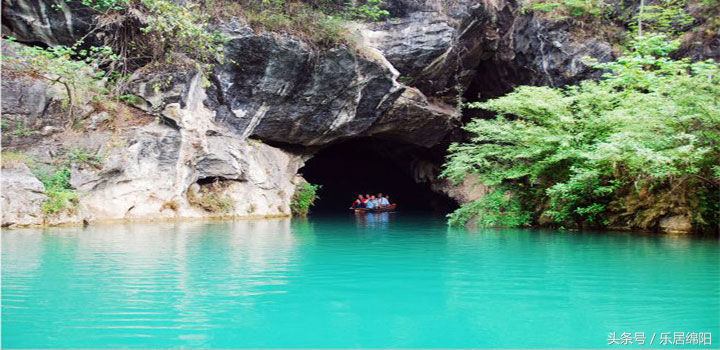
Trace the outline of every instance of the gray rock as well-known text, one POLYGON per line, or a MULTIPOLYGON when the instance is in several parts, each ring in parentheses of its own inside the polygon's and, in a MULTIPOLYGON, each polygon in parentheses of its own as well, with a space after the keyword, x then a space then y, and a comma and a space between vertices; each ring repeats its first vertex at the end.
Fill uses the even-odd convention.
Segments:
POLYGON ((612 47, 607 43, 596 39, 577 38, 570 34, 569 29, 561 23, 552 23, 535 17, 531 14, 519 14, 513 1, 497 1, 477 4, 468 8, 468 15, 461 20, 450 48, 430 64, 412 81, 412 85, 417 87, 427 95, 442 97, 449 101, 456 97, 458 89, 470 100, 479 100, 495 97, 508 92, 515 86, 522 84, 560 86, 600 75, 582 62, 585 57, 592 57, 602 62, 613 59, 612 47))
POLYGON ((437 12, 423 11, 421 12, 412 12, 406 17, 383 22, 383 24, 374 28, 376 33, 372 41, 373 45, 379 49, 384 55, 403 76, 414 77, 450 47, 454 33, 454 29, 450 24, 449 19, 437 12))
POLYGON ((445 137, 449 131, 460 125, 460 114, 456 112, 454 107, 440 102, 431 103, 419 90, 412 88, 406 88, 389 109, 371 128, 368 133, 389 139, 402 141, 425 147, 431 147, 440 143, 445 137), (398 128, 399 124, 403 128, 398 128))
POLYGON ((47 45, 71 45, 84 36, 90 31, 94 22, 93 16, 94 10, 78 1, 32 0, 2 0, 2 35, 15 37, 19 42, 36 43, 43 43, 47 45))
POLYGON ((253 136, 264 140, 305 145, 314 145, 326 143, 338 138, 359 135, 370 127, 382 114, 387 105, 382 102, 394 99, 401 91, 401 87, 393 81, 393 72, 388 68, 353 53, 345 48, 337 48, 322 52, 315 52, 302 42, 287 36, 253 35, 234 37, 226 46, 228 63, 217 67, 215 84, 209 91, 210 100, 209 106, 217 111, 216 121, 230 128, 243 137, 253 136))
POLYGON ((1 84, 2 103, 0 109, 3 121, 3 134, 2 143, 3 147, 14 147, 32 145, 40 139, 63 130, 69 122, 69 115, 62 107, 64 97, 56 86, 52 86, 47 80, 30 77, 19 73, 15 73, 4 68, 3 77, 1 84))
POLYGON ((2 208, 2 227, 21 225, 36 225, 43 224, 44 220, 44 215, 41 209, 42 204, 47 198, 43 193, 45 189, 42 183, 31 173, 29 168, 22 162, 10 165, 4 165, 2 168, 2 177, 0 175, 2 208))
POLYGON ((591 76, 599 77, 599 73, 591 69, 583 60, 587 58, 594 58, 601 62, 606 62, 614 59, 611 44, 594 38, 585 39, 581 41, 573 37, 568 31, 566 27, 545 22, 535 17, 527 16, 521 18, 514 33, 513 48, 514 57, 512 58, 515 62, 529 66, 534 73, 530 80, 532 84, 542 85, 559 86, 570 84, 591 76))
MULTIPOLYGON (((242 139, 252 137, 266 141, 307 146, 327 144, 336 140, 360 136, 368 136, 378 132, 400 135, 406 140, 425 146, 429 145, 428 140, 440 140, 453 126, 453 116, 445 109, 438 109, 423 98, 415 99, 413 114, 402 118, 385 116, 408 105, 406 100, 398 100, 406 88, 395 80, 398 73, 383 57, 370 48, 365 51, 341 47, 319 51, 292 37, 267 34, 256 34, 236 22, 222 28, 233 38, 226 44, 226 63, 216 67, 206 94, 205 106, 214 113, 212 120, 217 127, 233 134, 242 139), (427 131, 417 129, 416 124, 428 125, 427 131), (381 123, 382 127, 375 127, 375 123, 381 123), (396 119, 398 123, 387 123, 396 119)), ((144 99, 143 109, 154 112, 164 111, 166 104, 178 103, 181 108, 186 105, 192 73, 180 70, 137 75, 130 84, 133 93, 144 99)), ((164 119, 178 125, 178 118, 171 113, 162 112, 164 119)))

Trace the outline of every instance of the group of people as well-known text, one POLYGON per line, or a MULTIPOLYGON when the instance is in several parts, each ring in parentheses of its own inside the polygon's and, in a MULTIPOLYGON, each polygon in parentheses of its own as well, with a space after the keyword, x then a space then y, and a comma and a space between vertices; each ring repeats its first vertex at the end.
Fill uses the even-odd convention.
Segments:
POLYGON ((368 194, 363 195, 359 194, 356 200, 352 203, 351 209, 364 208, 371 209, 382 208, 390 205, 391 203, 388 196, 380 193, 376 196, 368 194))

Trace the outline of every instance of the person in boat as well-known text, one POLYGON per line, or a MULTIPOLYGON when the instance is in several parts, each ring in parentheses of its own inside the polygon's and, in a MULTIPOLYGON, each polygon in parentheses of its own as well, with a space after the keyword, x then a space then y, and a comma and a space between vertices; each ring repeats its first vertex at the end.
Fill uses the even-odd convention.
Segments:
POLYGON ((389 200, 385 197, 384 197, 382 193, 379 193, 378 196, 378 204, 380 208, 389 206, 390 204, 389 200))
POLYGON ((371 209, 375 209, 378 207, 377 198, 376 200, 375 196, 369 196, 369 200, 366 203, 366 208, 371 209))
POLYGON ((361 208, 365 208, 366 204, 366 201, 362 194, 359 194, 358 197, 353 203, 351 207, 353 209, 361 208))

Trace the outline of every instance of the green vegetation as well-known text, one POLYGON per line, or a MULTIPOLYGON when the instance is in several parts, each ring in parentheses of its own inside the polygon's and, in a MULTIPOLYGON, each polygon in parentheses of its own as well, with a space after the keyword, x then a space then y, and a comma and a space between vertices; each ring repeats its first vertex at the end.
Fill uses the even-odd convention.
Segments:
POLYGON ((477 226, 484 227, 513 227, 529 225, 531 222, 531 213, 524 209, 520 201, 513 192, 504 187, 501 187, 488 194, 480 200, 471 202, 463 206, 454 212, 448 215, 448 221, 451 226, 466 226, 472 219, 476 220, 477 226))
POLYGON ((296 188, 290 203, 290 206, 293 216, 306 216, 309 212, 310 208, 319 197, 317 196, 317 192, 321 187, 321 185, 315 185, 305 182, 301 182, 296 188))
POLYGON ((69 182, 70 178, 70 167, 62 166, 39 167, 32 169, 34 173, 43 184, 45 188, 45 193, 49 198, 43 203, 42 208, 43 212, 50 214, 55 214, 66 208, 74 208, 77 204, 78 194, 72 187, 69 182))
POLYGON ((384 10, 379 7, 383 4, 383 0, 367 0, 363 2, 362 1, 357 4, 349 6, 347 10, 348 15, 352 18, 360 19, 364 19, 368 20, 377 21, 387 17, 390 15, 388 11, 384 10))
MULTIPOLYGON (((168 58, 168 53, 173 52, 183 53, 205 64, 209 64, 222 59, 221 55, 224 42, 228 39, 218 31, 209 30, 206 25, 210 19, 210 15, 199 10, 199 6, 189 2, 185 7, 168 0, 138 0, 132 5, 146 15, 145 21, 146 25, 140 31, 155 42, 146 44, 154 59, 168 58)), ((140 45, 135 40, 132 45, 140 45)))
POLYGON ((340 16, 328 15, 303 3, 295 3, 290 6, 267 6, 262 9, 250 8, 241 8, 240 15, 246 18, 252 27, 273 32, 283 32, 300 36, 310 43, 319 47, 330 47, 347 41, 347 37, 344 20, 340 16))
POLYGON ((57 157, 53 158, 51 164, 39 164, 24 156, 24 160, 29 166, 34 175, 42 182, 45 188, 45 194, 49 198, 42 204, 42 210, 47 214, 56 214, 66 209, 72 210, 78 205, 78 194, 70 183, 71 169, 73 165, 89 166, 99 168, 103 158, 84 148, 75 148, 66 151, 57 157))
POLYGON ((474 119, 464 128, 474 135, 470 142, 452 145, 443 175, 457 181, 469 174, 478 174, 486 185, 505 185, 512 197, 522 198, 522 210, 500 207, 488 201, 497 201, 497 196, 490 196, 465 206, 450 219, 460 224, 473 214, 487 216, 489 211, 498 215, 515 216, 505 222, 524 224, 524 211, 533 212, 533 222, 551 223, 568 227, 621 225, 651 229, 663 214, 685 215, 699 228, 717 226, 720 199, 717 195, 720 182, 720 67, 713 61, 696 62, 669 59, 668 54, 679 45, 662 34, 652 34, 633 41, 632 51, 613 62, 593 65, 608 72, 601 81, 585 81, 578 85, 560 88, 521 86, 508 95, 481 103, 471 103, 469 107, 485 109, 497 113, 497 119, 474 119))
POLYGON ((586 19, 601 16, 607 13, 610 8, 609 4, 604 0, 531 0, 524 3, 523 12, 535 11, 549 13, 553 15, 556 20, 560 20, 572 18, 586 19))
MULTIPOLYGON (((105 12, 113 10, 122 10, 127 2, 129 0, 79 0, 80 3, 85 6, 93 9, 100 12, 105 12)), ((59 11, 63 9, 61 3, 57 3, 53 5, 52 4, 52 8, 59 11)), ((61 0, 67 3, 73 2, 73 0, 61 0)))
POLYGON ((634 31, 637 30, 638 35, 642 35, 643 31, 650 32, 663 32, 667 33, 678 34, 689 25, 696 20, 685 11, 688 4, 688 0, 660 0, 654 4, 644 5, 640 7, 630 26, 634 31))
POLYGON ((12 131, 12 135, 19 137, 29 136, 34 134, 35 133, 32 129, 25 127, 24 123, 22 121, 18 120, 16 123, 16 128, 12 131))
POLYGON ((627 48, 636 35, 641 36, 646 33, 666 33, 670 38, 685 37, 688 41, 698 34, 689 31, 690 25, 695 24, 703 33, 699 36, 710 37, 716 34, 720 25, 720 2, 716 0, 669 0, 620 2, 608 0, 524 0, 521 9, 524 13, 533 12, 547 19, 554 21, 565 21, 572 24, 571 31, 577 34, 602 37, 615 44, 627 48))
POLYGON ((380 0, 362 0, 358 1, 336 0, 307 0, 303 1, 277 0, 204 0, 203 11, 217 18, 229 19, 233 17, 244 17, 253 28, 276 32, 293 34, 318 47, 325 48, 352 41, 347 31, 347 21, 356 20, 376 21, 388 17, 389 13, 382 8, 384 1, 380 0))
MULTIPOLYGON (((10 70, 45 79, 53 84, 63 85, 66 96, 64 107, 68 108, 68 112, 71 117, 75 108, 89 101, 98 100, 98 96, 105 96, 109 93, 105 87, 106 73, 97 67, 110 63, 118 58, 109 47, 92 47, 88 49, 79 49, 79 45, 73 47, 59 46, 44 48, 33 46, 18 46, 15 56, 3 58, 10 70)), ((21 130, 20 123, 17 130, 21 130)))

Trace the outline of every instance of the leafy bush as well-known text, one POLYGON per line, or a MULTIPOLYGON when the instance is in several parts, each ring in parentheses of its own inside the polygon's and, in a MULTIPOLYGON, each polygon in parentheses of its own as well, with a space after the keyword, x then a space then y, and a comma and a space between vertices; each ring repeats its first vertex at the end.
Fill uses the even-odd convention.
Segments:
POLYGON ((360 19, 376 21, 380 20, 389 16, 389 12, 379 7, 385 2, 381 0, 365 0, 363 3, 352 5, 347 9, 347 13, 348 13, 350 17, 360 19))
POLYGON ((146 25, 140 30, 145 34, 149 34, 163 57, 170 52, 182 52, 204 63, 212 63, 220 57, 224 43, 227 39, 219 31, 209 30, 206 26, 210 19, 209 15, 200 11, 197 5, 190 2, 184 6, 179 5, 174 2, 166 0, 138 0, 144 12, 149 16, 145 19, 146 25))
POLYGON ((45 193, 49 198, 42 204, 42 210, 47 214, 55 214, 65 209, 73 209, 78 203, 78 194, 70 183, 71 173, 71 167, 74 165, 82 165, 94 167, 100 167, 102 160, 100 156, 95 155, 89 150, 82 148, 75 148, 64 152, 59 156, 53 159, 52 164, 36 164, 34 161, 30 166, 32 172, 43 184, 45 188, 45 193))
POLYGON ((679 34, 679 31, 693 23, 695 19, 691 16, 685 10, 688 0, 659 0, 655 3, 642 6, 639 10, 630 26, 633 30, 642 25, 642 31, 651 32, 663 32, 671 34, 679 34))
POLYGON ((608 3, 603 0, 532 0, 525 3, 524 11, 534 11, 545 12, 554 14, 556 19, 564 19, 570 17, 601 16, 605 10, 609 8, 608 3))
POLYGON ((42 210, 48 214, 54 214, 65 208, 74 207, 77 203, 77 194, 70 184, 70 168, 64 164, 57 166, 36 166, 32 169, 34 174, 43 184, 45 188, 45 193, 49 198, 42 204, 42 210))
POLYGON ((317 191, 322 187, 319 185, 314 185, 306 182, 302 182, 296 186, 295 192, 291 200, 290 207, 293 215, 298 216, 306 216, 309 212, 310 208, 319 197, 317 195, 317 191))
MULTIPOLYGON (((129 0, 75 0, 85 6, 93 9, 100 12, 105 12, 113 10, 122 10, 129 0)), ((64 8, 58 3, 52 5, 53 9, 60 11, 64 8)), ((73 2, 73 0, 63 0, 67 3, 73 2)))
POLYGON ((19 137, 29 136, 34 134, 36 132, 30 128, 25 127, 24 123, 22 121, 18 120, 16 123, 16 128, 12 131, 12 135, 19 137))
POLYGON ((261 10, 255 10, 251 8, 242 8, 242 14, 248 21, 251 26, 274 32, 284 32, 296 35, 302 37, 312 44, 321 47, 330 47, 348 40, 343 18, 333 15, 329 15, 311 8, 302 4, 294 4, 293 6, 283 7, 282 10, 273 8, 268 8, 261 10))
POLYGON ((711 193, 720 186, 720 128, 720 67, 713 61, 696 62, 669 59, 668 54, 677 47, 677 42, 668 41, 666 35, 649 35, 633 42, 633 51, 612 62, 593 65, 607 72, 601 81, 585 81, 578 85, 562 88, 523 86, 502 97, 468 106, 498 113, 496 119, 475 119, 464 127, 474 135, 469 142, 451 145, 443 175, 457 181, 469 174, 478 174, 487 185, 507 184, 512 193, 527 199, 522 202, 527 211, 543 208, 535 216, 549 217, 556 224, 573 226, 622 224, 629 217, 644 215, 643 225, 654 225, 661 216, 669 212, 690 217, 699 226, 714 226, 718 219, 709 202, 698 197, 700 193, 711 193), (625 199, 642 198, 642 205, 632 205, 625 199), (684 191, 673 196, 665 195, 679 188, 684 191))
POLYGON ((604 0, 530 0, 523 3, 522 12, 534 12, 539 13, 556 21, 570 21, 581 26, 587 25, 600 26, 606 17, 613 10, 608 1, 604 0))
POLYGON ((524 209, 519 199, 512 195, 512 193, 505 188, 501 187, 488 194, 479 200, 464 204, 459 209, 448 215, 448 223, 452 226, 464 226, 468 224, 471 219, 476 219, 477 226, 482 227, 509 227, 524 226, 530 224, 531 220, 531 213, 524 209))

